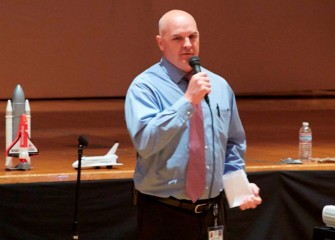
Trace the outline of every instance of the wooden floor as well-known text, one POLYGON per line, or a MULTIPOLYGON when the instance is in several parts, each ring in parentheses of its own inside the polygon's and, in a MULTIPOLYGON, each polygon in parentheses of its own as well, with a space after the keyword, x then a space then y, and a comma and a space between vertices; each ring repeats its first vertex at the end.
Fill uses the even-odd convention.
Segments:
MULTIPOLYGON (((119 157, 119 162, 125 164, 111 169, 86 169, 81 171, 81 180, 90 180, 128 178, 132 178, 135 161, 135 153, 125 127, 123 107, 124 99, 93 99, 88 100, 29 100, 32 114, 32 126, 31 139, 40 150, 40 154, 32 158, 32 169, 28 171, 5 171, 5 115, 6 101, 0 101, 0 109, 3 109, 0 121, 0 147, 3 151, 2 158, 0 162, 0 184, 9 183, 17 183, 63 181, 72 181, 77 179, 77 171, 72 168, 72 164, 77 158, 78 137, 82 135, 86 136, 89 142, 88 147, 84 149, 84 155, 88 156, 106 154, 110 147, 116 142, 120 144, 117 153, 119 157)), ((335 164, 330 162, 308 162, 298 165, 283 164, 281 160, 289 157, 298 158, 298 131, 302 122, 309 121, 313 131, 313 158, 335 158, 335 143, 334 139, 335 131, 335 99, 329 98, 299 99, 249 99, 243 98, 238 100, 239 112, 244 125, 247 136, 248 147, 246 159, 246 168, 248 172, 287 170, 335 170, 335 164)))

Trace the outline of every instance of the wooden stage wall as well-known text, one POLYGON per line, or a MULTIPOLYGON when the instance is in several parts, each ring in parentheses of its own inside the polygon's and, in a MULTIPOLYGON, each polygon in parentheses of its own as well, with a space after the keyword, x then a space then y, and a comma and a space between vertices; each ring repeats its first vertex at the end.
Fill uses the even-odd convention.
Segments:
MULTIPOLYGON (((111 169, 89 169, 82 172, 83 180, 94 180, 109 179, 132 178, 135 161, 135 153, 126 129, 124 118, 124 99, 90 99, 88 100, 58 100, 40 101, 34 100, 30 101, 32 116, 32 125, 31 138, 40 150, 40 154, 32 158, 32 170, 24 172, 10 171, 4 171, 5 159, 5 115, 6 101, 0 101, 0 109, 4 109, 0 118, 0 143, 3 150, 3 157, 0 162, 4 169, 0 173, 0 183, 11 183, 69 181, 76 179, 76 171, 72 168, 72 164, 77 158, 78 136, 85 135, 90 143, 84 151, 84 155, 104 155, 115 142, 119 142, 117 153, 119 157, 119 162, 125 164, 111 169)), ((329 98, 294 99, 243 99, 238 99, 239 112, 246 131, 248 148, 246 159, 246 167, 248 172, 280 170, 333 170, 335 165, 331 163, 316 163, 312 162, 299 165, 282 165, 281 159, 290 157, 298 158, 298 132, 302 122, 309 121, 313 132, 313 157, 320 158, 335 157, 335 147, 334 138, 335 126, 334 122, 335 116, 335 99, 329 98)))

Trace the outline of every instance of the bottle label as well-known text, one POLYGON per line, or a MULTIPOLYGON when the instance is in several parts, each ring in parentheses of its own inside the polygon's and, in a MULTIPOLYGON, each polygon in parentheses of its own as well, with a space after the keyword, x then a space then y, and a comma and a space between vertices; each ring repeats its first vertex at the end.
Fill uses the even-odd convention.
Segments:
POLYGON ((300 133, 299 138, 299 140, 303 142, 307 142, 312 141, 312 135, 309 133, 300 133))
POLYGON ((299 145, 299 159, 302 160, 307 160, 311 158, 312 152, 312 144, 309 142, 310 143, 302 142, 299 145))

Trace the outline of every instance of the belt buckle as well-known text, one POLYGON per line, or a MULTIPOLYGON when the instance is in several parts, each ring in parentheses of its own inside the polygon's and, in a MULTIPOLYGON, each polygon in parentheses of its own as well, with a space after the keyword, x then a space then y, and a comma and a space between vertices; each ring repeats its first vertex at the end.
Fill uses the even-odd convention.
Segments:
POLYGON ((194 212, 197 213, 201 213, 204 211, 199 211, 198 208, 204 206, 208 204, 206 203, 202 203, 204 204, 199 204, 195 206, 194 212))

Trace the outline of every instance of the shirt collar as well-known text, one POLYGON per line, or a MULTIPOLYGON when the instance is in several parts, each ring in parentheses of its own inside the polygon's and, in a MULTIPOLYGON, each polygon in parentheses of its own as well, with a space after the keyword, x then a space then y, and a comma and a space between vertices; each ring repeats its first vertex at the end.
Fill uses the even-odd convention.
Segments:
POLYGON ((177 84, 181 81, 181 79, 188 73, 186 73, 175 66, 169 62, 166 58, 162 57, 161 62, 160 60, 160 65, 163 69, 168 75, 172 80, 174 82, 177 84))

